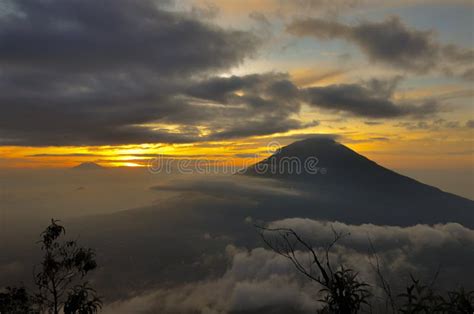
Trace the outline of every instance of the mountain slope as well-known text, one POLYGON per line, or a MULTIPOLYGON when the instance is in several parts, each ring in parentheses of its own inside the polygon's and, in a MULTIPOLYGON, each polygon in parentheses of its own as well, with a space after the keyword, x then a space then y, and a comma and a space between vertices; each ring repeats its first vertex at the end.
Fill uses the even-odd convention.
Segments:
MULTIPOLYGON (((421 185, 417 181, 380 166, 374 162, 343 145, 331 139, 323 138, 311 138, 296 142, 284 147, 278 152, 266 159, 247 169, 246 175, 261 175, 266 177, 281 178, 289 180, 304 181, 310 183, 322 182, 327 184, 334 183, 346 185, 347 184, 353 185, 354 183, 403 185, 421 185), (296 165, 296 161, 299 165, 300 169, 296 165)), ((424 188, 433 188, 424 184, 424 188)))
POLYGON ((331 139, 311 138, 288 145, 270 157, 248 168, 245 175, 256 176, 277 179, 319 195, 326 200, 326 204, 335 211, 344 208, 353 210, 353 216, 357 216, 357 211, 372 215, 374 220, 398 223, 407 222, 434 223, 445 221, 448 215, 451 221, 461 222, 471 226, 474 224, 474 202, 417 181, 385 168, 331 139), (313 160, 313 167, 309 167, 308 160, 313 160))

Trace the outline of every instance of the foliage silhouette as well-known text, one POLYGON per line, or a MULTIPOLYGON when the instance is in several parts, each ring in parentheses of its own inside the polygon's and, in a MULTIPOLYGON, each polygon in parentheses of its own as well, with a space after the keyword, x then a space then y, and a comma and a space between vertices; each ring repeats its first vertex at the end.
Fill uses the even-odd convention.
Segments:
POLYGON ((84 278, 88 273, 96 268, 95 253, 92 249, 80 247, 76 241, 60 241, 61 236, 65 234, 65 228, 58 224, 57 220, 52 219, 50 224, 42 234, 41 249, 44 253, 43 260, 40 265, 40 269, 35 274, 35 283, 39 290, 37 297, 40 305, 47 308, 49 312, 57 314, 67 304, 69 313, 85 313, 78 311, 82 308, 78 301, 89 302, 89 293, 94 301, 90 307, 91 311, 86 313, 94 313, 101 305, 100 301, 93 290, 87 290, 84 284, 82 290, 77 290, 77 287, 71 286, 84 278), (86 297, 80 298, 84 293, 86 297))
POLYGON ((262 230, 261 235, 264 242, 275 252, 291 261, 298 271, 313 281, 321 285, 320 293, 324 295, 320 301, 326 305, 320 313, 349 314, 357 313, 363 305, 369 305, 368 300, 372 295, 369 289, 369 285, 363 282, 358 279, 358 273, 342 265, 334 270, 329 257, 330 249, 345 235, 337 232, 333 228, 334 240, 324 249, 325 260, 306 242, 293 230, 283 228, 273 229, 258 227, 262 230), (304 263, 297 252, 300 248, 310 254, 310 263, 304 263), (277 235, 272 237, 269 234, 277 235))
POLYGON ((76 313, 79 314, 83 314, 96 313, 102 307, 102 302, 100 298, 96 296, 96 291, 90 287, 89 287, 87 282, 76 286, 69 292, 68 297, 64 305, 64 314, 72 314, 76 313))
POLYGON ((458 290, 448 292, 447 297, 443 297, 434 290, 432 286, 421 283, 421 281, 411 276, 411 284, 408 285, 405 292, 399 295, 402 301, 399 312, 405 314, 413 314, 417 313, 428 314, 446 314, 463 313, 470 314, 474 313, 474 291, 466 292, 462 287, 458 290))
POLYGON ((30 296, 24 287, 14 288, 16 287, 7 287, 4 292, 0 293, 0 313, 8 313, 15 314, 32 313, 33 311, 33 302, 30 296))
MULTIPOLYGON (((365 309, 370 313, 375 312, 370 302, 374 299, 369 289, 369 285, 358 278, 358 273, 340 264, 335 271, 329 257, 329 252, 337 242, 345 235, 337 232, 333 229, 334 239, 322 252, 314 248, 291 229, 280 228, 274 229, 256 226, 261 230, 260 234, 264 242, 276 253, 290 260, 297 270, 306 277, 322 286, 319 292, 323 294, 323 298, 319 300, 325 305, 318 313, 323 314, 353 314, 358 313, 365 309), (308 263, 303 262, 305 253, 309 254, 310 258, 308 263)), ((422 283, 410 275, 411 282, 406 286, 405 291, 397 296, 393 296, 392 287, 382 273, 379 259, 369 239, 375 261, 374 270, 381 283, 380 288, 386 293, 385 308, 384 313, 417 314, 474 314, 474 291, 465 291, 462 287, 457 290, 449 291, 444 295, 434 289, 434 280, 429 286, 422 283)))
POLYGON ((95 290, 88 286, 88 282, 84 280, 86 275, 97 267, 94 250, 79 246, 77 241, 61 241, 66 231, 64 227, 58 224, 58 220, 51 219, 51 223, 41 234, 41 249, 43 253, 42 262, 34 270, 34 283, 39 291, 33 295, 29 294, 25 288, 7 288, 5 293, 0 294, 0 313, 47 313, 58 314, 62 311, 66 314, 84 314, 97 313, 102 306, 102 302, 95 290))

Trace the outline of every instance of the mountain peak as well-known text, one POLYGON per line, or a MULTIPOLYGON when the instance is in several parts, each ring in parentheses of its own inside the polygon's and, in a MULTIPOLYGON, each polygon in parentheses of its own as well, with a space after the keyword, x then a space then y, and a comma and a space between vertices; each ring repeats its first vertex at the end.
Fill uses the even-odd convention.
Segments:
POLYGON ((341 144, 337 142, 331 137, 325 136, 312 136, 314 137, 309 137, 295 142, 289 145, 303 144, 307 145, 311 143, 314 144, 341 144))
POLYGON ((279 179, 287 181, 295 181, 319 185, 324 188, 332 187, 339 190, 358 190, 362 189, 374 191, 381 191, 389 193, 395 191, 409 193, 413 188, 417 191, 424 190, 434 191, 439 189, 421 183, 415 180, 397 173, 379 165, 342 144, 330 138, 314 137, 295 142, 282 148, 276 153, 246 169, 245 174, 248 175, 279 179))
POLYGON ((350 208, 354 210, 353 215, 357 216, 357 211, 370 211, 371 215, 389 223, 402 220, 408 215, 417 217, 425 221, 436 222, 441 221, 444 213, 449 212, 455 221, 462 221, 471 227, 474 223, 472 213, 474 209, 474 202, 438 189, 397 173, 381 166, 347 147, 331 139, 310 138, 287 145, 271 156, 246 169, 245 175, 255 176, 276 179, 292 186, 299 186, 308 193, 317 195, 324 202, 340 204, 334 211, 350 208))
POLYGON ((79 170, 101 170, 105 169, 105 168, 98 164, 94 162, 84 162, 80 164, 72 168, 72 169, 79 170))
POLYGON ((268 158, 248 168, 246 174, 253 175, 259 175, 296 180, 319 180, 318 169, 325 173, 331 174, 330 178, 326 178, 326 180, 351 176, 359 177, 374 174, 374 171, 389 171, 331 138, 323 137, 312 137, 291 144, 282 148, 268 158))

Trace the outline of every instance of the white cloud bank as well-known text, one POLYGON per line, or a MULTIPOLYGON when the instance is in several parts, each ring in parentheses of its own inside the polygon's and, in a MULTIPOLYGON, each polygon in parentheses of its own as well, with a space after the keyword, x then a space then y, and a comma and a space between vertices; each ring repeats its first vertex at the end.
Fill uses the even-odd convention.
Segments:
MULTIPOLYGON (((465 284, 466 278, 472 277, 468 266, 474 264, 474 231, 455 223, 433 225, 417 225, 409 227, 378 226, 370 224, 356 225, 297 218, 292 218, 272 222, 269 226, 292 228, 313 245, 319 248, 333 239, 332 226, 335 230, 351 234, 336 244, 330 257, 333 262, 340 262, 359 271, 362 279, 370 283, 375 294, 381 294, 370 260, 369 237, 373 243, 379 257, 383 264, 383 270, 394 285, 407 283, 409 272, 427 278, 440 268, 439 286, 446 287, 443 282, 447 277, 453 287, 459 282, 465 284)), ((276 313, 294 312, 309 313, 320 307, 317 294, 318 286, 296 273, 289 261, 265 248, 256 248, 249 251, 231 245, 225 250, 230 262, 229 268, 221 277, 170 288, 163 288, 106 305, 103 313, 220 313, 255 313, 262 311, 276 313)))

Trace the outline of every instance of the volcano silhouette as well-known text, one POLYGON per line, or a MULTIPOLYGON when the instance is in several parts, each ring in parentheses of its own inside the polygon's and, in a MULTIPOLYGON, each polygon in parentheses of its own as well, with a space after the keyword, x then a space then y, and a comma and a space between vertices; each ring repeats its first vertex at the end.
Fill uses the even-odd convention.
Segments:
POLYGON ((331 139, 325 138, 310 138, 287 145, 268 158, 246 169, 246 175, 277 179, 304 189, 310 193, 317 194, 325 199, 325 206, 338 210, 350 208, 355 217, 358 211, 371 214, 378 221, 398 223, 409 221, 413 223, 435 223, 446 220, 447 215, 453 221, 462 222, 466 225, 474 226, 474 201, 443 191, 435 187, 427 185, 383 167, 343 145, 331 139))
POLYGON ((380 187, 394 186, 400 188, 405 188, 414 185, 418 188, 429 189, 435 189, 383 167, 343 145, 329 138, 311 138, 295 142, 283 148, 268 158, 248 168, 246 174, 251 175, 259 175, 289 180, 304 181, 311 183, 321 182, 327 184, 337 184, 341 186, 349 186, 362 183, 371 185, 374 184, 380 187))
POLYGON ((92 162, 84 162, 72 168, 72 169, 79 170, 104 170, 105 168, 96 163, 92 162))

